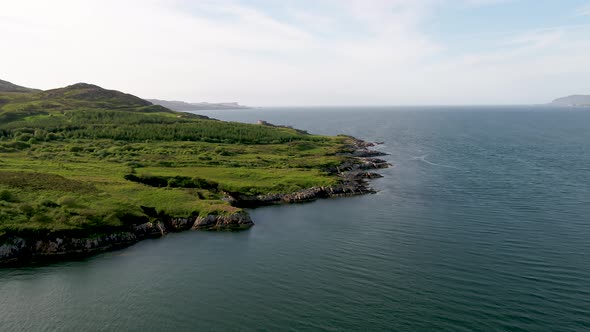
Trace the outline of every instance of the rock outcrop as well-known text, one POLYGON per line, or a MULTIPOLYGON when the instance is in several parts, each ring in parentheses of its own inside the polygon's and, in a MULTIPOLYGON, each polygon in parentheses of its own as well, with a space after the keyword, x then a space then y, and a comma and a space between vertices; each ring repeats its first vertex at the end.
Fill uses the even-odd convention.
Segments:
POLYGON ((143 239, 163 236, 171 232, 176 232, 190 229, 211 230, 238 230, 250 228, 253 224, 249 215, 243 211, 228 215, 209 215, 190 218, 171 218, 134 225, 127 231, 123 231, 106 234, 102 234, 85 237, 70 236, 62 235, 40 237, 36 236, 23 237, 15 236, 5 238, 0 246, 0 265, 15 264, 25 264, 30 262, 62 259, 86 256, 101 252, 129 246, 143 239))
POLYGON ((208 215, 204 217, 197 217, 191 229, 214 230, 236 230, 245 229, 250 227, 254 225, 254 224, 249 215, 246 212, 243 211, 229 215, 208 215))
POLYGON ((9 238, 0 248, 0 264, 20 263, 30 261, 50 259, 54 260, 66 257, 86 256, 95 253, 123 247, 136 243, 139 238, 131 232, 118 232, 116 233, 99 235, 83 238, 59 236, 42 238, 25 238, 17 237, 9 238))

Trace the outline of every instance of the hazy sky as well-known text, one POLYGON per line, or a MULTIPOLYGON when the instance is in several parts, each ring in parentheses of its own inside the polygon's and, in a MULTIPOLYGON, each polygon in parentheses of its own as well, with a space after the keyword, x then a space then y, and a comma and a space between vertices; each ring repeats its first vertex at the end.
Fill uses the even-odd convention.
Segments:
POLYGON ((590 92, 590 0, 225 0, 0 0, 0 78, 17 84, 45 89, 81 82, 87 82, 132 93, 142 97, 194 101, 236 101, 250 105, 369 105, 444 104, 499 104, 542 103, 563 95, 590 92))

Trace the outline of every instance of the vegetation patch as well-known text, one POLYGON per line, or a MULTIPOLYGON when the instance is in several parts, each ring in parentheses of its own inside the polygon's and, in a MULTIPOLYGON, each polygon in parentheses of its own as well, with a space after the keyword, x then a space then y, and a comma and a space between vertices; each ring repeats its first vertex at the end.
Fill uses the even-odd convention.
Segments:
POLYGON ((58 175, 46 173, 30 172, 16 172, 0 171, 0 184, 15 188, 30 190, 57 190, 65 192, 90 193, 98 191, 91 183, 89 183, 68 179, 58 175))
POLYGON ((220 185, 213 181, 206 180, 201 178, 180 176, 169 177, 161 176, 151 176, 145 175, 137 176, 133 174, 129 174, 124 177, 127 180, 159 188, 165 187, 176 188, 196 188, 216 191, 220 185))
POLYGON ((186 217, 200 215, 227 215, 241 211, 223 200, 223 191, 248 194, 287 193, 311 187, 336 184, 337 178, 322 171, 345 161, 340 153, 347 144, 347 138, 311 135, 288 127, 224 122, 193 114, 175 112, 131 95, 86 84, 77 84, 62 89, 0 93, 0 235, 31 234, 96 234, 126 229, 131 225, 163 217, 186 217))

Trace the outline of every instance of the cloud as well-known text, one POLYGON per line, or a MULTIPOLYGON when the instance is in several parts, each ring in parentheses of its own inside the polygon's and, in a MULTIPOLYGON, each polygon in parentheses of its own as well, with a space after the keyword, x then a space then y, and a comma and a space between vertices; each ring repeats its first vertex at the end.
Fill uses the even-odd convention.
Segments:
POLYGON ((576 15, 579 16, 590 16, 590 3, 587 4, 583 6, 578 8, 576 12, 576 15))
MULTIPOLYGON (((502 101, 524 101, 514 91, 533 96, 536 90, 523 85, 522 77, 543 82, 549 77, 574 71, 589 72, 590 60, 575 54, 587 54, 588 48, 585 44, 587 27, 527 30, 513 37, 489 41, 489 50, 444 57, 444 52, 449 46, 429 35, 422 26, 437 15, 437 10, 452 3, 447 0, 376 0, 372 1, 350 0, 285 0, 280 7, 273 0, 262 6, 255 6, 245 1, 83 0, 21 0, 0 2, 0 31, 11 31, 3 36, 3 45, 10 45, 9 52, 0 52, 3 79, 34 87, 49 88, 84 81, 130 92, 140 96, 195 101, 238 101, 252 105, 285 104, 410 104, 437 103, 486 103, 502 101)), ((488 6, 492 1, 464 0, 463 4, 488 6)), ((572 87, 572 82, 562 85, 564 89, 572 87)))
POLYGON ((481 100, 496 100, 496 103, 506 104, 527 103, 544 103, 552 96, 566 95, 579 90, 584 76, 590 75, 590 61, 583 55, 590 51, 590 45, 584 40, 590 32, 590 26, 574 26, 526 31, 514 36, 500 40, 492 51, 465 54, 451 60, 435 64, 421 71, 417 74, 427 76, 440 84, 440 91, 431 97, 448 104, 481 103, 481 100), (456 92, 465 91, 463 95, 456 92))

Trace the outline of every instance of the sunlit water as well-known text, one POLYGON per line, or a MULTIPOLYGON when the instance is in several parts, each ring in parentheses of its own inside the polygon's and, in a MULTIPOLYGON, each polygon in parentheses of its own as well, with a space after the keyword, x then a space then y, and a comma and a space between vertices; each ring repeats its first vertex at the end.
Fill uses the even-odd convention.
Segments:
POLYGON ((324 200, 308 204, 262 208, 250 211, 257 225, 250 230, 237 233, 187 232, 145 241, 124 250, 102 254, 85 260, 30 268, 0 270, 0 330, 68 330, 72 331, 111 330, 151 331, 155 330, 198 331, 360 330, 437 331, 590 331, 590 110, 560 110, 524 108, 463 108, 409 108, 269 109, 201 112, 220 119, 247 122, 261 119, 324 134, 348 134, 369 140, 386 142, 379 148, 392 154, 386 158, 396 166, 381 172, 386 177, 372 182, 379 194, 352 198, 324 200))

